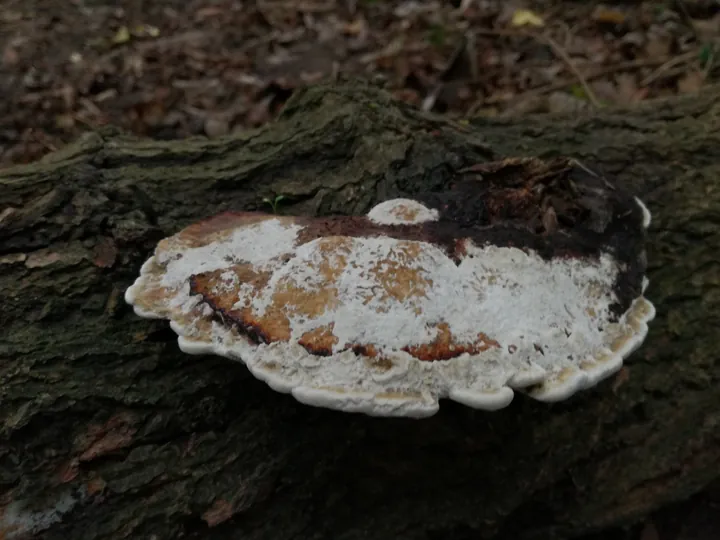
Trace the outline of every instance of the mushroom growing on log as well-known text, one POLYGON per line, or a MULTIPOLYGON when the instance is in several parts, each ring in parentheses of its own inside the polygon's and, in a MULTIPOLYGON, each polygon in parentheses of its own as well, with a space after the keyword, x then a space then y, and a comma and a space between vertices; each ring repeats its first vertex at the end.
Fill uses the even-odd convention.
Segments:
POLYGON ((635 198, 571 160, 508 159, 471 167, 471 178, 459 178, 449 193, 419 193, 418 198, 435 201, 426 206, 413 199, 392 199, 378 204, 364 216, 303 217, 250 213, 225 213, 192 225, 160 243, 125 296, 139 316, 169 319, 183 351, 196 354, 216 354, 244 362, 255 376, 304 403, 377 416, 427 417, 436 413, 442 396, 478 409, 495 410, 508 406, 517 388, 543 401, 560 401, 614 374, 644 339, 655 308, 642 295, 646 287, 644 235, 650 220, 649 210, 635 198), (556 220, 549 231, 542 217, 551 209, 556 220))
MULTIPOLYGON (((104 129, 37 162, 0 171, 0 537, 51 539, 302 539, 353 540, 362 538, 418 540, 488 538, 521 540, 565 538, 637 520, 668 502, 694 495, 720 476, 720 364, 717 351, 717 323, 720 319, 720 230, 717 217, 720 207, 720 103, 718 87, 688 98, 645 104, 626 111, 604 110, 593 116, 477 119, 461 124, 416 110, 367 85, 345 83, 298 90, 275 121, 260 129, 215 140, 147 141, 104 129), (431 209, 455 205, 454 221, 472 223, 478 208, 464 207, 450 184, 495 174, 490 164, 535 155, 545 163, 572 158, 646 204, 654 218, 647 235, 648 297, 658 310, 644 344, 607 381, 559 403, 541 403, 518 392, 511 405, 490 414, 447 401, 430 419, 374 418, 303 405, 257 380, 242 363, 216 357, 183 355, 165 321, 141 320, 122 298, 160 241, 209 216, 261 210, 263 198, 285 195, 279 216, 362 216, 384 201, 409 198, 431 209)), ((562 230, 576 214, 559 198, 548 198, 532 217, 538 239, 562 230)), ((587 225, 602 230, 607 214, 598 213, 587 225)))

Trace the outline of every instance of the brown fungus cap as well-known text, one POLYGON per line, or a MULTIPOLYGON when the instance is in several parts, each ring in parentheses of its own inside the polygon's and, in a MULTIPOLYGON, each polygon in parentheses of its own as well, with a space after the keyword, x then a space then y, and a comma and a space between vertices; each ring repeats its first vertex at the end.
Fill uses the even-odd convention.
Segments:
POLYGON ((493 410, 508 405, 516 388, 545 401, 561 400, 613 373, 644 338, 655 309, 642 295, 646 285, 644 243, 649 214, 641 202, 571 160, 514 159, 477 166, 463 171, 450 191, 389 200, 375 206, 366 216, 292 217, 253 213, 226 213, 195 224, 162 241, 125 297, 139 315, 169 319, 185 352, 218 354, 244 362, 258 378, 308 404, 385 416, 427 416, 437 411, 439 398, 447 397, 476 408, 493 410))

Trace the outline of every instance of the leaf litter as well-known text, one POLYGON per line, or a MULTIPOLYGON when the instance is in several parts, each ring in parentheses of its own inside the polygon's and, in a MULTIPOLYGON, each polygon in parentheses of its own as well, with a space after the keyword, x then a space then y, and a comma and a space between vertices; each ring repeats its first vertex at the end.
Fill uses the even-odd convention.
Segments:
POLYGON ((74 140, 81 133, 110 123, 142 136, 173 140, 193 135, 221 136, 236 130, 260 125, 272 119, 295 88, 347 74, 374 79, 400 99, 428 110, 459 118, 476 115, 516 116, 530 113, 589 110, 605 106, 634 104, 645 99, 694 92, 716 81, 720 72, 720 6, 712 1, 595 3, 554 0, 539 1, 457 0, 445 2, 422 0, 211 0, 103 3, 6 0, 0 17, 0 157, 0 167, 32 161, 74 140))

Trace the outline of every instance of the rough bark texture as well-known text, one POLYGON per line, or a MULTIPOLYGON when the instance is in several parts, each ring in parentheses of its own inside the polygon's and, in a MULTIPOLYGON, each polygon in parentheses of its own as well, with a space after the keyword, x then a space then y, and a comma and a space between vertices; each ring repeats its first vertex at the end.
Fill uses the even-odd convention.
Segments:
POLYGON ((109 131, 91 135, 37 163, 0 172, 0 538, 19 538, 33 516, 41 539, 321 539, 326 540, 387 539, 564 538, 636 519, 665 503, 690 496, 720 476, 720 352, 720 89, 695 97, 579 118, 484 119, 458 125, 394 102, 383 92, 358 83, 301 90, 272 125, 219 140, 144 141, 109 131), (284 193, 279 212, 317 214, 366 212, 376 200, 447 186, 455 170, 502 156, 571 156, 631 187, 654 213, 649 250, 650 298, 659 309, 646 344, 613 379, 564 403, 549 406, 520 396, 505 410, 486 414, 445 401, 438 415, 424 420, 370 418, 303 406, 252 378, 243 365, 219 358, 181 355, 166 323, 138 319, 121 297, 157 241, 193 221, 227 209, 263 209, 262 198, 284 193))

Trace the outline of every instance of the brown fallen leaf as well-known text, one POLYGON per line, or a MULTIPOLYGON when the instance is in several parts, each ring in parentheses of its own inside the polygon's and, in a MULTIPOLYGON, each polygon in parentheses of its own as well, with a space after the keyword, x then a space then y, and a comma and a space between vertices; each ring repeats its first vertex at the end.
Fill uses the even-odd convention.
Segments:
POLYGON ((270 108, 274 98, 271 94, 256 102, 248 112, 245 119, 246 123, 251 126, 258 126, 267 122, 272 115, 270 108))
POLYGON ((516 27, 530 26, 537 27, 543 27, 545 23, 543 19, 533 11, 525 9, 517 9, 513 14, 510 22, 511 26, 516 27))
POLYGON ((226 135, 229 131, 230 127, 228 119, 220 116, 209 116, 204 123, 204 133, 210 138, 214 138, 226 135))
POLYGON ((696 70, 692 70, 688 72, 678 80, 677 85, 678 92, 684 94, 698 92, 705 82, 704 74, 696 70))
POLYGON ((702 41, 709 41, 720 36, 720 13, 717 13, 714 17, 707 19, 693 19, 692 21, 693 27, 698 34, 698 38, 702 41))
POLYGON ((616 85, 616 99, 617 103, 625 105, 632 104, 642 100, 647 93, 647 92, 644 88, 642 92, 638 87, 635 73, 621 73, 616 76, 615 87, 616 85))
POLYGON ((672 45, 672 40, 669 35, 651 30, 646 33, 646 43, 644 47, 644 51, 647 56, 652 59, 668 58, 670 56, 672 45))
POLYGON ((598 5, 593 12, 591 17, 594 22, 609 24, 614 24, 618 25, 624 23, 626 19, 626 15, 622 11, 611 9, 601 5, 598 5))
POLYGON ((588 110, 590 104, 586 101, 570 94, 558 91, 550 94, 547 99, 548 107, 550 113, 580 113, 588 110))

